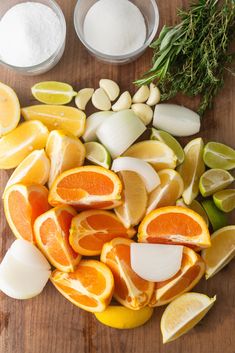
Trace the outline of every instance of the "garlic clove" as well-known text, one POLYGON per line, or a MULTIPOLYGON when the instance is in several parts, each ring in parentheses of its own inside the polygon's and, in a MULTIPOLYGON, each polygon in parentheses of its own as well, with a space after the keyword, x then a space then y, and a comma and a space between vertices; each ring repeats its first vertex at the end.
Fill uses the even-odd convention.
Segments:
POLYGON ((101 79, 99 83, 100 88, 104 88, 103 89, 111 101, 114 101, 118 96, 120 92, 120 89, 117 83, 112 80, 108 79, 101 79))
POLYGON ((75 103, 78 108, 82 110, 85 110, 87 104, 91 98, 94 92, 94 89, 92 88, 85 88, 80 90, 75 98, 75 103))
POLYGON ((95 108, 96 108, 102 111, 107 111, 111 109, 111 102, 109 98, 105 92, 103 88, 99 88, 97 89, 96 89, 92 96, 92 102, 95 108))
POLYGON ((153 111, 150 106, 146 105, 148 104, 140 103, 135 103, 137 104, 132 104, 131 108, 136 115, 140 118, 145 125, 148 125, 151 121, 153 117, 153 111))
POLYGON ((127 91, 121 94, 121 95, 114 105, 112 106, 112 110, 116 112, 118 111, 125 110, 130 108, 132 103, 132 99, 130 93, 127 91))
POLYGON ((150 93, 149 87, 146 85, 144 85, 140 87, 134 95, 132 99, 133 103, 143 103, 147 101, 149 97, 150 93))
POLYGON ((155 84, 151 83, 150 86, 150 94, 148 99, 146 103, 147 105, 152 106, 153 106, 159 103, 161 98, 161 94, 159 89, 155 84))

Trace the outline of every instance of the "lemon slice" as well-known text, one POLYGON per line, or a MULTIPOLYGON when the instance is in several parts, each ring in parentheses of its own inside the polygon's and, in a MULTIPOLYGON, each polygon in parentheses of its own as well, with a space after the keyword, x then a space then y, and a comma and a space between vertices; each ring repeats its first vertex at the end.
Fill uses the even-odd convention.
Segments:
POLYGON ((150 193, 149 197, 147 210, 147 214, 153 210, 159 207, 171 206, 175 205, 176 201, 182 194, 184 190, 184 185, 183 180, 179 173, 172 169, 165 169, 158 172, 161 184, 154 190, 150 193))
POLYGON ((22 114, 25 120, 29 121, 34 120, 39 120, 50 130, 60 129, 73 135, 80 137, 84 133, 86 116, 83 112, 74 107, 55 105, 34 105, 21 109, 22 114))
POLYGON ((77 94, 70 85, 65 83, 53 81, 44 81, 46 82, 41 82, 34 85, 31 89, 33 96, 40 102, 47 104, 56 104, 61 105, 69 103, 77 94))
POLYGON ((182 198, 176 201, 176 206, 179 206, 188 208, 194 211, 200 215, 203 218, 209 228, 209 220, 207 215, 204 209, 200 203, 196 200, 193 200, 191 204, 189 205, 187 205, 185 204, 183 199, 182 198))
POLYGON ((173 136, 166 132, 161 130, 157 130, 154 128, 152 128, 151 136, 150 139, 153 140, 157 140, 164 143, 173 150, 177 158, 177 165, 182 164, 185 158, 184 151, 180 144, 173 136))
POLYGON ((41 149, 45 147, 48 136, 48 129, 39 121, 29 121, 21 124, 15 129, 0 139, 0 169, 9 169, 17 167, 33 150, 37 149, 41 149))
POLYGON ((144 307, 138 310, 134 310, 127 308, 123 306, 109 306, 106 310, 100 313, 95 313, 95 317, 96 317, 98 321, 107 326, 118 329, 130 329, 138 327, 144 325, 151 317, 153 313, 153 308, 148 307, 144 307))
POLYGON ((65 171, 77 167, 82 166, 85 158, 85 148, 81 141, 77 137, 67 134, 60 130, 55 130, 50 133, 47 141, 46 150, 47 154, 51 161, 51 165, 48 184, 49 188, 51 187, 53 182, 56 178, 60 174, 65 171))
POLYGON ((97 142, 88 142, 84 144, 86 151, 86 159, 92 163, 93 164, 101 166, 107 169, 109 169, 111 165, 111 161, 112 162, 110 154, 105 147, 101 144, 97 142))
POLYGON ((215 204, 221 211, 226 212, 230 212, 234 210, 235 206, 235 189, 228 189, 220 191, 217 192, 213 195, 213 199, 215 204))
POLYGON ((39 184, 44 185, 48 181, 50 169, 50 161, 46 154, 44 149, 36 150, 31 153, 20 163, 11 176, 6 185, 4 193, 7 189, 10 186, 17 183, 30 184, 39 184))
POLYGON ((226 216, 225 213, 218 209, 213 201, 213 200, 208 199, 210 200, 206 200, 202 201, 202 205, 205 210, 214 231, 215 231, 227 225, 228 221, 226 216))
POLYGON ((206 197, 211 195, 217 191, 218 191, 222 190, 228 186, 234 181, 234 177, 227 171, 222 169, 211 169, 209 170, 208 170, 201 176, 199 184, 199 188, 201 193, 203 197, 206 197))
POLYGON ((142 141, 135 144, 130 147, 123 155, 126 156, 141 159, 149 163, 157 170, 168 168, 175 169, 176 165, 177 158, 172 149, 168 147, 165 143, 157 141, 151 140, 145 140, 147 141, 142 141))
POLYGON ((211 236, 211 247, 202 251, 202 258, 204 259, 206 266, 206 279, 213 277, 217 273, 230 262, 235 255, 235 225, 224 227, 215 232, 211 236))
POLYGON ((163 337, 163 343, 171 342, 186 333, 191 329, 203 318, 213 305, 216 300, 216 296, 212 298, 210 298, 206 295, 198 293, 190 292, 180 296, 169 304, 165 310, 162 316, 161 321, 161 330, 163 337))
POLYGON ((148 196, 146 190, 145 185, 142 179, 137 173, 130 171, 122 171, 118 173, 118 175, 122 181, 123 186, 122 197, 123 203, 119 206, 114 209, 116 214, 125 226, 127 228, 137 225, 141 221, 144 216, 146 212, 148 196))
POLYGON ((10 132, 18 125, 20 118, 20 106, 19 101, 15 92, 8 86, 0 82, 0 137, 10 132))
POLYGON ((209 142, 205 147, 203 155, 203 158, 206 165, 211 168, 218 168, 228 170, 235 168, 235 150, 224 144, 215 142, 209 142))
POLYGON ((184 183, 184 190, 183 195, 184 202, 188 205, 190 205, 192 201, 196 198, 199 192, 199 180, 201 176, 205 171, 205 167, 202 156, 203 156, 203 148, 204 146, 202 138, 196 138, 187 144, 184 149, 185 155, 185 159, 183 163, 178 167, 178 171, 181 175, 183 179, 184 183))

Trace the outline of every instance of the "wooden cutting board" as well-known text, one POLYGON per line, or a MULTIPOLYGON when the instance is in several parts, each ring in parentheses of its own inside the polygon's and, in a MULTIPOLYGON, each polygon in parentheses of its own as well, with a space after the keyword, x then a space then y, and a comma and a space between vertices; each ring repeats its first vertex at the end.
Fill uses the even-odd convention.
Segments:
MULTIPOLYGON (((0 293, 0 353, 7 353, 175 353, 235 353, 235 266, 233 262, 212 279, 208 281, 202 280, 195 290, 212 296, 217 294, 217 301, 214 307, 202 322, 188 334, 174 342, 163 346, 159 326, 161 316, 163 308, 156 309, 152 320, 143 327, 128 331, 120 331, 108 328, 98 323, 93 315, 84 311, 80 310, 65 299, 49 283, 41 295, 31 300, 25 301, 15 301, 0 293)), ((97 87, 100 78, 111 78, 119 82, 122 90, 133 90, 132 81, 140 76, 149 67, 151 60, 151 50, 147 51, 142 57, 135 62, 124 66, 116 66, 108 65, 98 61, 89 55, 76 36, 73 24, 73 13, 76 0, 58 0, 65 14, 67 22, 67 43, 65 53, 60 63, 51 71, 39 77, 25 77, 17 75, 1 67, 0 72, 0 81, 12 86, 18 94, 22 106, 36 103, 30 93, 30 87, 37 82, 47 80, 54 80, 68 82, 76 89, 87 87, 97 87)), ((205 141, 214 140, 226 143, 235 147, 234 137, 235 129, 235 86, 231 76, 226 78, 225 87, 216 99, 214 107, 204 118, 201 134, 205 141)), ((164 24, 174 24, 176 17, 176 7, 187 6, 188 1, 174 0, 158 0, 161 19, 160 27, 164 24)), ((3 207, 1 201, 0 230, 0 257, 2 258, 14 239, 4 216, 3 207)), ((1 193, 11 173, 7 171, 0 171, 1 193)), ((176 102, 195 107, 195 101, 179 97, 176 102)))

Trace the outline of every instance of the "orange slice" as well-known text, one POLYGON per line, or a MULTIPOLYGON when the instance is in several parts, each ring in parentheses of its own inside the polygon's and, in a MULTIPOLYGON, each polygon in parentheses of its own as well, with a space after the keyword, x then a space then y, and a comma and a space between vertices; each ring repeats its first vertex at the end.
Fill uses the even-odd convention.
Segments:
POLYGON ((184 247, 181 268, 175 276, 168 280, 156 283, 155 284, 154 292, 149 305, 153 307, 157 306, 161 306, 166 304, 170 302, 176 298, 180 295, 191 290, 199 281, 202 277, 205 272, 205 264, 200 255, 190 248, 184 247))
POLYGON ((70 206, 63 205, 65 206, 59 206, 55 208, 48 211, 37 218, 34 224, 34 230, 37 244, 40 249, 51 263, 54 266, 60 270, 66 272, 74 271, 76 266, 79 262, 81 258, 80 254, 79 254, 73 250, 69 243, 69 231, 71 224, 72 218, 76 215, 76 211, 70 206))
POLYGON ((132 228, 126 229, 116 215, 112 213, 107 211, 97 210, 88 210, 90 211, 85 211, 74 217, 72 221, 69 240, 72 247, 76 251, 82 255, 91 256, 100 254, 103 246, 105 243, 110 241, 115 238, 120 237, 128 238, 133 236, 137 232, 132 228))
POLYGON ((19 122, 20 118, 20 106, 19 101, 16 94, 13 90, 13 89, 6 85, 0 82, 0 137, 7 134, 8 133, 14 129, 15 129, 19 122))
POLYGON ((199 249, 211 247, 209 231, 204 219, 198 214, 190 209, 177 206, 170 206, 168 207, 163 207, 153 211, 144 218, 139 227, 138 242, 144 242, 151 243, 180 244, 199 249))
POLYGON ((102 167, 96 166, 84 166, 69 170, 63 173, 57 178, 53 184, 49 194, 49 203, 54 206, 61 204, 69 204, 81 209, 88 208, 106 209, 113 208, 119 204, 120 204, 122 187, 121 181, 115 173, 102 167))
POLYGON ((43 213, 47 211, 50 207, 48 203, 48 191, 45 186, 39 185, 31 185, 27 186, 22 184, 16 184, 9 187, 5 193, 4 198, 4 205, 5 215, 9 225, 12 231, 17 238, 21 238, 27 240, 31 242, 35 242, 35 239, 33 229, 33 224, 36 218, 43 213))
POLYGON ((51 280, 60 293, 67 299, 74 304, 79 307, 90 312, 101 312, 105 310, 110 302, 112 297, 114 286, 114 281, 112 273, 106 265, 96 260, 82 260, 75 271, 76 272, 66 273, 56 270, 52 273, 51 280))
POLYGON ((104 244, 101 255, 101 261, 108 265, 112 272, 114 277, 115 286, 114 295, 115 299, 123 305, 134 310, 138 310, 148 304, 152 296, 154 287, 154 283, 145 280, 141 278, 132 270, 130 262, 130 245, 133 241, 129 239, 121 238, 114 238, 111 242, 104 244))

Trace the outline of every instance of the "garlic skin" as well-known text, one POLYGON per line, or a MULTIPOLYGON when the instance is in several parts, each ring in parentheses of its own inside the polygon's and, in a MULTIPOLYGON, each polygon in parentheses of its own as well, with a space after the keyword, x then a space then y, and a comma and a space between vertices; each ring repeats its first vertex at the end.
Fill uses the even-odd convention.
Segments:
POLYGON ((120 89, 118 85, 115 81, 108 79, 101 79, 99 82, 99 86, 104 90, 108 97, 109 97, 110 101, 114 101, 119 95, 120 93, 120 89))
POLYGON ((159 89, 155 84, 151 83, 150 86, 150 94, 148 99, 146 103, 147 105, 152 106, 153 106, 159 103, 161 98, 161 94, 159 89))
POLYGON ((92 88, 85 88, 80 90, 75 98, 75 103, 79 110, 85 110, 87 104, 91 98, 94 92, 94 89, 92 88))
POLYGON ((147 101, 149 97, 150 93, 149 87, 146 85, 144 85, 140 87, 134 95, 132 99, 133 103, 143 103, 147 101))
POLYGON ((104 88, 97 88, 92 96, 92 102, 93 106, 99 110, 104 111, 109 111, 111 108, 111 102, 109 98, 103 89, 104 88))
POLYGON ((132 99, 130 93, 128 91, 124 91, 114 105, 112 106, 112 110, 116 112, 123 110, 130 109, 132 103, 132 99))
POLYGON ((153 110, 147 104, 141 103, 135 103, 137 104, 132 104, 131 108, 134 112, 142 121, 145 125, 149 125, 152 120, 153 116, 153 110))

